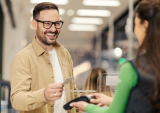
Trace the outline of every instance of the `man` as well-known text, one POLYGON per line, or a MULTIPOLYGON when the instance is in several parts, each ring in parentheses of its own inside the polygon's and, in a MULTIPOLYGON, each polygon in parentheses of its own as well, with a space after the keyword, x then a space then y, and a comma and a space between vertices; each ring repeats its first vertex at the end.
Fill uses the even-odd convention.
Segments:
POLYGON ((35 6, 33 13, 32 27, 36 31, 36 35, 34 38, 32 43, 18 53, 13 60, 11 67, 11 98, 12 106, 21 113, 75 113, 76 109, 74 108, 69 111, 65 111, 62 106, 68 102, 78 96, 72 92, 65 92, 62 90, 72 90, 76 89, 74 80, 71 81, 70 84, 64 85, 62 84, 65 79, 73 76, 73 66, 71 57, 68 51, 60 44, 56 40, 60 32, 60 29, 64 23, 60 20, 58 8, 54 3, 43 2, 35 6))

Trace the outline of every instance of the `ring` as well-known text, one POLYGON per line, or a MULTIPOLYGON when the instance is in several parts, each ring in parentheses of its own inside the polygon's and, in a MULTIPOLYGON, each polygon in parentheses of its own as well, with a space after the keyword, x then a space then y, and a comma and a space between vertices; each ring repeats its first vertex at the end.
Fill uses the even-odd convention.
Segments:
POLYGON ((58 94, 55 93, 54 95, 56 96, 58 94))

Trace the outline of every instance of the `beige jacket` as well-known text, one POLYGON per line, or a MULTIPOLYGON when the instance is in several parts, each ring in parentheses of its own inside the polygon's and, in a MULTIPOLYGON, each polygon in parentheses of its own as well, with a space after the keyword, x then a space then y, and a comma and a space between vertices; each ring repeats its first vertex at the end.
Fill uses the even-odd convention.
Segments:
MULTIPOLYGON (((11 95, 10 97, 13 108, 19 111, 19 113, 53 113, 54 109, 54 102, 49 102, 45 99, 44 94, 44 90, 48 85, 49 84, 54 83, 54 75, 53 70, 48 52, 43 49, 37 42, 34 38, 32 43, 18 53, 14 58, 11 65, 11 95)), ((64 80, 68 77, 72 77, 73 75, 73 65, 71 57, 68 51, 61 45, 57 42, 54 45, 60 64, 64 76, 64 80)), ((70 92, 66 92, 66 98, 67 102, 68 102, 78 96, 77 93, 70 92)), ((68 90, 75 90, 76 88, 75 82, 73 79, 69 84, 65 85, 65 89, 68 90)), ((69 110, 68 113, 76 113, 76 109, 72 107, 72 110, 69 110)))

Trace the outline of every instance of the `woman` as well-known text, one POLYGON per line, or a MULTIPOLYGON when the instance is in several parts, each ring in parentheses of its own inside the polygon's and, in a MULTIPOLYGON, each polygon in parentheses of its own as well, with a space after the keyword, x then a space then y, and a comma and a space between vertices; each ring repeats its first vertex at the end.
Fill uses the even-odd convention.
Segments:
POLYGON ((71 103, 71 106, 74 106, 79 108, 80 110, 85 111, 89 113, 160 113, 160 1, 158 0, 144 0, 139 3, 139 4, 136 9, 135 25, 135 29, 134 30, 139 42, 139 48, 137 54, 136 59, 130 62, 128 62, 124 63, 120 70, 119 77, 119 81, 115 95, 113 100, 109 97, 102 94, 93 94, 98 99, 94 99, 90 101, 93 103, 98 103, 107 104, 111 106, 108 108, 102 108, 97 106, 93 104, 89 104, 85 102, 81 102, 71 103))
MULTIPOLYGON (((98 92, 102 92, 108 96, 111 97, 113 97, 113 93, 112 93, 110 88, 109 86, 101 87, 100 86, 102 85, 98 84, 99 80, 101 80, 101 84, 106 84, 106 78, 105 80, 106 76, 106 72, 107 73, 105 69, 100 67, 93 67, 88 76, 84 87, 83 90, 98 90, 98 92), (102 82, 101 77, 105 77, 104 78, 102 82)), ((87 95, 91 93, 89 93, 83 93, 83 95, 87 95)))

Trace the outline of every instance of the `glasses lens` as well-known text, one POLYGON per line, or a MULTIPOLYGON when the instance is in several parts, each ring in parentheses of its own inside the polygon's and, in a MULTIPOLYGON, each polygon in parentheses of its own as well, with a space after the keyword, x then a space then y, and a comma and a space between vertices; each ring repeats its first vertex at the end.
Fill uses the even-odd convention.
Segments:
POLYGON ((50 22, 44 22, 44 27, 47 28, 51 28, 49 27, 53 24, 50 22))
POLYGON ((48 29, 49 28, 53 25, 55 25, 55 28, 59 29, 60 28, 61 28, 63 23, 60 21, 59 21, 54 24, 51 23, 53 22, 44 22, 44 28, 48 29))
POLYGON ((62 22, 60 21, 58 22, 56 22, 55 25, 56 28, 61 28, 62 26, 62 22))

